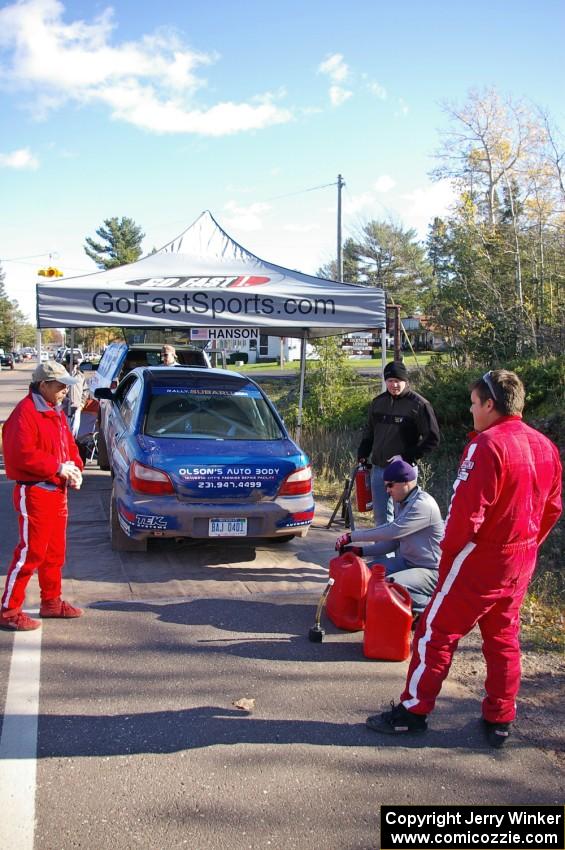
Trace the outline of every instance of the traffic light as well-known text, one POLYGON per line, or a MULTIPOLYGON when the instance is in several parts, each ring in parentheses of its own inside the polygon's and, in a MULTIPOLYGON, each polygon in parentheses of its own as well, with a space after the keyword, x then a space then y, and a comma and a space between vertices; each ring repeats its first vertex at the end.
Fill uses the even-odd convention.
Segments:
POLYGON ((50 278, 57 277, 62 277, 63 275, 62 271, 55 267, 50 266, 43 269, 39 269, 37 275, 50 278))

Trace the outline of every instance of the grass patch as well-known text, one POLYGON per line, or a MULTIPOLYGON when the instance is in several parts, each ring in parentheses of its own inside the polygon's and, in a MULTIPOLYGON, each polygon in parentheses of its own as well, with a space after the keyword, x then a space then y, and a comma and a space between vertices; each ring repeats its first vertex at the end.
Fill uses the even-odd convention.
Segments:
MULTIPOLYGON (((255 374, 259 377, 261 372, 270 371, 276 371, 287 375, 299 374, 300 368, 300 361, 286 362, 282 368, 278 361, 249 364, 245 364, 239 367, 232 364, 225 367, 229 370, 245 374, 255 374)), ((403 361, 408 369, 422 368, 428 364, 433 356, 436 361, 443 356, 433 352, 418 352, 415 356, 411 353, 403 352, 403 361)), ((362 371, 367 368, 380 369, 381 362, 380 358, 348 358, 346 363, 357 371, 362 371)), ((307 360, 306 372, 315 368, 318 361, 314 360, 307 360)), ((387 361, 393 360, 392 353, 388 353, 387 361)))

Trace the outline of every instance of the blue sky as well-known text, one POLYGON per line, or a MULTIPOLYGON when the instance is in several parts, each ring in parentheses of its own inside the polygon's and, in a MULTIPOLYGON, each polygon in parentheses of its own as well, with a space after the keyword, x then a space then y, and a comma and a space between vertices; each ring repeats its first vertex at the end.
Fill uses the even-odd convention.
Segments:
POLYGON ((145 231, 144 252, 164 244, 177 235, 206 208, 238 242, 265 259, 310 273, 336 256, 336 192, 334 184, 340 172, 347 183, 343 195, 344 238, 369 219, 391 218, 424 234, 430 219, 446 210, 452 196, 450 185, 429 180, 441 132, 447 125, 441 101, 464 102, 470 88, 496 87, 502 95, 528 99, 549 110, 558 124, 565 130, 563 52, 565 5, 562 0, 447 2, 411 2, 288 0, 283 4, 252 0, 107 4, 50 0, 25 0, 0 7, 0 174, 1 200, 0 256, 8 291, 28 314, 34 315, 36 271, 51 261, 68 276, 95 271, 82 245, 109 216, 131 216, 145 231))

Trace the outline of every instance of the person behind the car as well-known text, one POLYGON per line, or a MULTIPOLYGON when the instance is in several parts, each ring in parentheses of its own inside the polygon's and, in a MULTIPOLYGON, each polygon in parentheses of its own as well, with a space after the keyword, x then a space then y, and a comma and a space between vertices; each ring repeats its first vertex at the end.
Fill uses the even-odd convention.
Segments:
POLYGON ((61 407, 68 389, 77 382, 60 363, 50 361, 38 365, 33 373, 28 395, 16 405, 3 427, 3 450, 6 475, 15 482, 13 501, 18 518, 19 538, 7 575, 0 611, 0 628, 17 631, 37 629, 42 624, 22 611, 26 588, 33 573, 37 570, 41 595, 40 616, 46 618, 77 618, 84 613, 61 598, 62 571, 66 552, 67 486, 77 489, 81 487, 83 463, 61 407))
POLYGON ((76 438, 79 431, 81 416, 81 412, 88 398, 88 389, 84 375, 79 368, 82 360, 79 356, 75 354, 72 359, 72 366, 70 353, 65 354, 65 367, 71 376, 75 378, 76 382, 70 386, 67 396, 63 403, 63 408, 68 418, 72 436, 76 438))
POLYGON ((335 546, 338 551, 352 544, 356 547, 362 545, 361 554, 370 566, 376 563, 385 564, 386 574, 408 590, 412 599, 414 614, 420 614, 426 607, 437 583, 440 557, 440 541, 443 535, 444 526, 439 507, 433 497, 418 486, 416 467, 401 460, 396 460, 384 469, 385 485, 395 504, 395 516, 393 521, 373 528, 365 528, 349 532, 337 539, 335 546), (382 558, 389 553, 394 553, 394 557, 382 558))
POLYGON ((380 525, 393 519, 393 505, 385 488, 383 475, 384 469, 395 457, 401 456, 403 460, 411 464, 439 445, 439 429, 432 406, 425 398, 408 388, 408 373, 403 361, 392 361, 385 366, 384 375, 386 390, 375 398, 370 405, 368 419, 357 453, 359 463, 371 460, 371 484, 375 524, 380 525))
POLYGON ((161 361, 162 365, 167 366, 172 366, 179 365, 176 353, 175 347, 169 344, 162 345, 161 354, 161 361))

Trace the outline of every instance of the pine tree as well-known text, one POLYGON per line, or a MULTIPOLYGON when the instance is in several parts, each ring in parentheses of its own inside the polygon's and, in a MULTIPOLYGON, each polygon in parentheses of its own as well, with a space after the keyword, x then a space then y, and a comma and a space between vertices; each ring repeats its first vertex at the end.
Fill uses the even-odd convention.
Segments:
POLYGON ((142 255, 141 243, 145 235, 132 219, 125 217, 120 218, 114 217, 104 220, 103 224, 96 232, 99 238, 106 243, 96 241, 90 237, 86 237, 84 249, 86 254, 102 269, 108 269, 134 262, 142 255))

